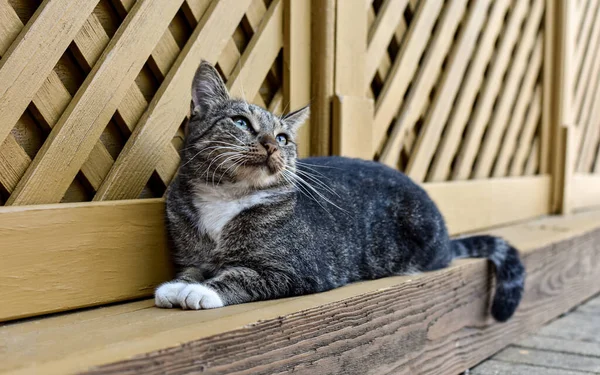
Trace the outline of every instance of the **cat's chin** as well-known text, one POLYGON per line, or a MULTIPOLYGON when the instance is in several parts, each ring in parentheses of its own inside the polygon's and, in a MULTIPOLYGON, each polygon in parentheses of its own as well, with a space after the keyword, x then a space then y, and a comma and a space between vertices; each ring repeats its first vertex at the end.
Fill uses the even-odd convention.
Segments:
POLYGON ((275 185, 279 183, 280 179, 281 168, 275 169, 264 164, 248 166, 238 172, 236 185, 240 186, 242 185, 256 189, 267 188, 275 185))

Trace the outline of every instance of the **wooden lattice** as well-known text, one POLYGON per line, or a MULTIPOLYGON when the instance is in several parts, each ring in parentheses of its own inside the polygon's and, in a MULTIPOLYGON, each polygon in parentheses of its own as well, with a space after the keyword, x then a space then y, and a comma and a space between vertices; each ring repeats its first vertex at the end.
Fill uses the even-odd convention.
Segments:
POLYGON ((540 173, 542 92, 543 28, 545 0, 480 0, 476 1, 456 0, 446 2, 423 0, 375 0, 368 11, 370 24, 366 62, 367 92, 375 101, 373 136, 377 146, 376 157, 381 161, 402 170, 417 181, 439 181, 478 178, 531 175, 540 173))
POLYGON ((575 17, 576 21, 573 25, 572 42, 574 46, 571 57, 569 86, 570 93, 568 97, 573 124, 566 124, 573 126, 575 130, 575 166, 574 170, 578 173, 600 173, 600 32, 600 2, 596 0, 583 0, 571 4, 575 9, 575 17))
POLYGON ((177 170, 183 125, 189 110, 190 82, 201 58, 216 63, 231 93, 277 112, 306 104, 309 100, 309 9, 304 4, 281 0, 94 0, 52 0, 40 4, 35 0, 0 0, 0 187, 0 202, 9 205, 124 199, 161 196, 177 170), (291 18, 293 12, 301 21, 291 18))

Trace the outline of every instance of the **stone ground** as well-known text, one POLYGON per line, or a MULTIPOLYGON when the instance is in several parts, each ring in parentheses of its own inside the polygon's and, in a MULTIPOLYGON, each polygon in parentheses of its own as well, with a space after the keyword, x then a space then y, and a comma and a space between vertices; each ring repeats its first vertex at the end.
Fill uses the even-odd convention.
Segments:
POLYGON ((600 294, 585 303, 542 328, 537 332, 521 342, 512 345, 465 373, 471 375, 579 375, 600 374, 600 294))

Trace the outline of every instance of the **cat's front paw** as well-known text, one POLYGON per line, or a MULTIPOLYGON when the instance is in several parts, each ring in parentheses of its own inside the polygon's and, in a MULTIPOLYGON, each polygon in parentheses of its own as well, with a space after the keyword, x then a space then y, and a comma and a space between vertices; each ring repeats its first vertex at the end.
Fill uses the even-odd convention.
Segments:
POLYGON ((155 292, 155 306, 162 308, 172 308, 180 305, 178 298, 179 293, 189 284, 181 282, 166 282, 158 287, 155 292))
POLYGON ((210 288, 200 284, 189 284, 180 291, 177 298, 182 309, 189 309, 194 310, 218 308, 224 306, 222 299, 216 291, 210 288))

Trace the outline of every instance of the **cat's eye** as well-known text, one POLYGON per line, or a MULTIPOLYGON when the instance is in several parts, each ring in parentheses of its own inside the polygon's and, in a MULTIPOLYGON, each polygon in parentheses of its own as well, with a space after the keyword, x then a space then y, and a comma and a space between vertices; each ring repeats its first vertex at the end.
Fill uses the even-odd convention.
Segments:
POLYGON ((232 117, 232 120, 237 127, 243 130, 252 132, 253 128, 251 127, 250 122, 247 118, 240 116, 234 116, 236 117, 232 117))
POLYGON ((288 141, 288 137, 284 134, 280 134, 276 136, 276 140, 279 145, 282 146, 287 145, 288 141))

